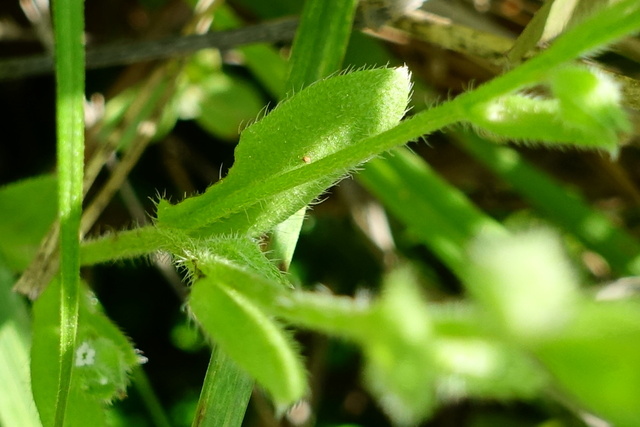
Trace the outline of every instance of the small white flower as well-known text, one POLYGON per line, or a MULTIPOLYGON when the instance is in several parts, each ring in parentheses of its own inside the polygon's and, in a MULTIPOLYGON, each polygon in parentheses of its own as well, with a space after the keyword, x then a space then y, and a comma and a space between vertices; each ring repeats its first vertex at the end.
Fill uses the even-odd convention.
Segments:
POLYGON ((76 351, 76 355, 75 366, 89 366, 95 364, 95 356, 96 352, 94 348, 90 346, 88 342, 85 341, 80 345, 76 351))

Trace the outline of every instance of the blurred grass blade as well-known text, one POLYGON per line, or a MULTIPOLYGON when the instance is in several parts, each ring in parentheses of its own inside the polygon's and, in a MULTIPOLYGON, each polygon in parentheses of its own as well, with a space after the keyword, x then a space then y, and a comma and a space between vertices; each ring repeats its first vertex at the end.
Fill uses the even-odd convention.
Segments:
POLYGON ((291 59, 291 67, 287 87, 296 91, 339 70, 346 51, 357 4, 357 0, 307 0, 304 7, 299 28, 293 43, 291 59))
POLYGON ((33 399, 30 384, 29 357, 30 340, 29 323, 27 308, 19 296, 12 292, 13 277, 3 264, 0 268, 0 385, 0 425, 7 426, 17 426, 32 427, 41 426, 38 413, 33 399))
POLYGON ((241 426, 253 386, 253 379, 236 365, 219 347, 215 345, 208 367, 192 427, 211 427, 226 426, 230 427, 241 426))
POLYGON ((553 180, 530 165, 514 150, 489 143, 470 133, 459 134, 458 143, 468 152, 511 185, 531 203, 535 208, 549 219, 573 234, 587 247, 602 255, 616 272, 623 275, 640 275, 640 244, 623 230, 617 227, 601 213, 592 208, 578 195, 569 191, 553 180))
POLYGON ((383 159, 375 159, 368 163, 356 177, 370 191, 380 199, 384 204, 419 240, 425 244, 460 277, 465 277, 467 266, 465 247, 480 233, 507 234, 502 226, 473 205, 462 192, 444 181, 419 157, 404 147, 393 151, 383 159))

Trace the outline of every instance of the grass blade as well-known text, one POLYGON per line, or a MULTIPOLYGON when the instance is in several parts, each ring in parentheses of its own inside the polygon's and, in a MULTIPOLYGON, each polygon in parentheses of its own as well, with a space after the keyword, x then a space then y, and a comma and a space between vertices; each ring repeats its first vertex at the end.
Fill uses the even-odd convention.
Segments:
POLYGON ((253 379, 243 371, 224 353, 216 346, 213 351, 207 371, 192 426, 194 427, 241 426, 253 386, 253 379))
POLYGON ((67 408, 67 402, 70 388, 75 344, 78 327, 79 304, 80 264, 79 234, 83 192, 84 144, 84 51, 83 40, 84 12, 82 0, 59 0, 54 3, 53 11, 56 54, 56 80, 57 84, 56 99, 58 181, 58 214, 60 222, 61 253, 60 268, 62 287, 60 297, 61 323, 60 346, 60 374, 55 419, 55 425, 63 427, 67 408))

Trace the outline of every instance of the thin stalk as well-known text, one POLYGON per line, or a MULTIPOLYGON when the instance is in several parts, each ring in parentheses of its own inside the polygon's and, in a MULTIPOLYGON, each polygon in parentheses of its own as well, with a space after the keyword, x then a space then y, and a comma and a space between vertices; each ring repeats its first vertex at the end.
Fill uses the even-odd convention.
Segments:
POLYGON ((83 2, 78 0, 59 0, 54 3, 54 33, 56 49, 56 79, 57 83, 56 98, 58 182, 58 216, 60 224, 60 271, 61 281, 60 320, 60 371, 55 418, 55 426, 63 426, 67 408, 67 403, 71 381, 75 344, 78 327, 79 308, 80 262, 79 233, 83 193, 84 143, 84 87, 83 2))

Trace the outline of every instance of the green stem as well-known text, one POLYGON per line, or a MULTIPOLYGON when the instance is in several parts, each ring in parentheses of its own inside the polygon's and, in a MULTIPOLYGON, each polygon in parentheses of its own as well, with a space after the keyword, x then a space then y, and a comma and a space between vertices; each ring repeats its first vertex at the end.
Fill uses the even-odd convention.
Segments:
POLYGON ((142 256, 160 250, 169 249, 171 239, 168 238, 154 226, 144 226, 132 230, 120 232, 97 239, 84 242, 82 247, 81 260, 82 265, 92 265, 124 258, 130 258, 142 256))
POLYGON ((78 327, 80 269, 79 230, 82 207, 83 188, 84 134, 84 83, 83 2, 79 0, 58 0, 53 4, 56 56, 56 77, 57 85, 56 98, 58 181, 58 212, 60 223, 60 272, 62 283, 60 307, 61 324, 60 331, 60 373, 55 418, 55 426, 64 426, 72 371, 76 336, 78 327))

